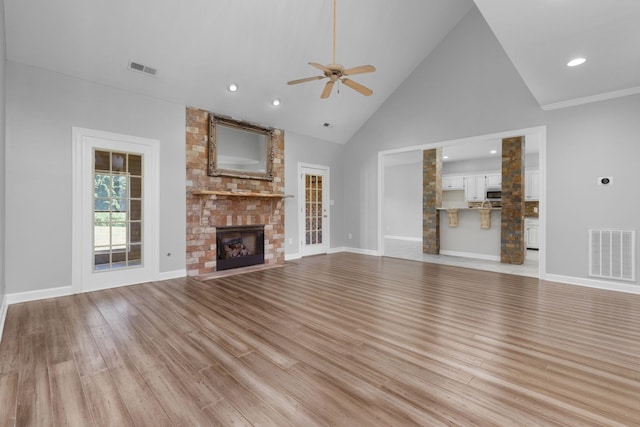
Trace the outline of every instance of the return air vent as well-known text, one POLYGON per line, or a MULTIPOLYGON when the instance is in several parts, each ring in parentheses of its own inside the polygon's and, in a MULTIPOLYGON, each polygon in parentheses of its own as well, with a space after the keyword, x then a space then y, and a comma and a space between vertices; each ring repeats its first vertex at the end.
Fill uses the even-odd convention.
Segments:
POLYGON ((590 229, 589 232, 589 275, 594 277, 624 280, 635 281, 635 230, 590 229))
POLYGON ((152 77, 156 77, 158 72, 158 70, 154 68, 132 61, 130 61, 129 64, 128 68, 131 70, 141 72, 152 77))

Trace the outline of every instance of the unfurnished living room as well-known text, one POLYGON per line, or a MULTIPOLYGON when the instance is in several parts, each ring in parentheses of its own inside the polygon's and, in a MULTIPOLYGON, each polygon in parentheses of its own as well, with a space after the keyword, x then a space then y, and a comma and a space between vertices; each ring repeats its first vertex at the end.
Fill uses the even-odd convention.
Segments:
POLYGON ((383 0, 175 1, 2 0, 0 12, 0 426, 411 426, 640 426, 640 292, 637 231, 640 226, 640 1, 383 0))

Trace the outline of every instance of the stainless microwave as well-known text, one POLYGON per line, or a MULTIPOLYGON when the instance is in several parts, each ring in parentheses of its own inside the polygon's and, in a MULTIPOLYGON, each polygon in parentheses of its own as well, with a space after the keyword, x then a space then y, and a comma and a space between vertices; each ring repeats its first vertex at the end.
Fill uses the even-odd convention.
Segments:
POLYGON ((485 199, 489 201, 500 201, 501 199, 502 193, 500 189, 486 189, 485 194, 485 199))

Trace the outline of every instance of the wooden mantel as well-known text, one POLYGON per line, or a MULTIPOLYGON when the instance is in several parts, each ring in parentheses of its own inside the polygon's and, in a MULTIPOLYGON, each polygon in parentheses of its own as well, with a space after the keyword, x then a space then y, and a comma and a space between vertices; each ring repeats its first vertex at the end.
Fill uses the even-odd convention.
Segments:
POLYGON ((243 191, 236 191, 238 192, 231 191, 209 190, 197 190, 192 192, 193 195, 200 196, 206 196, 213 195, 217 196, 240 197, 251 197, 274 198, 290 198, 295 196, 289 195, 277 193, 266 193, 243 191))

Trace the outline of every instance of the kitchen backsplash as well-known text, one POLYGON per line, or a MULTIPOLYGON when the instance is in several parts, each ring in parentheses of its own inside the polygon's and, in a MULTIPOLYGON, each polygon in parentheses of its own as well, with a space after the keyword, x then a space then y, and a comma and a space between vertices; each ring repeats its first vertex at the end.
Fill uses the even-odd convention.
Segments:
POLYGON ((525 217, 529 217, 538 218, 539 214, 539 202, 537 201, 525 201, 525 217))

